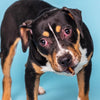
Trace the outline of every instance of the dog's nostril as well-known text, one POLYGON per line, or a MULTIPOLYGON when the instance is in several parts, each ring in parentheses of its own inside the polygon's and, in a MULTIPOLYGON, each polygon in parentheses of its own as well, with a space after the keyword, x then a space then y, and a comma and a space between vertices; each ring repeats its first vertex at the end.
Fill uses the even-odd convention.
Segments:
POLYGON ((58 63, 62 66, 65 67, 69 66, 72 62, 72 58, 71 55, 66 55, 68 56, 61 57, 58 59, 58 63))
POLYGON ((71 61, 71 59, 68 59, 66 61, 69 65, 71 61))
POLYGON ((71 59, 69 58, 64 59, 66 58, 62 59, 61 63, 63 64, 67 64, 66 65, 70 63, 71 61, 71 59))

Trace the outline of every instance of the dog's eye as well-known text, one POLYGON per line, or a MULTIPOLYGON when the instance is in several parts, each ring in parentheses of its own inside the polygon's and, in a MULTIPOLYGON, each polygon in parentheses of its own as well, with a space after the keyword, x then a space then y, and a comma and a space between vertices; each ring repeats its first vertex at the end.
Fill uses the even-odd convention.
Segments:
POLYGON ((71 35, 72 31, 71 27, 70 29, 65 29, 64 31, 64 35, 67 36, 71 35))
POLYGON ((70 34, 70 30, 69 29, 65 29, 65 33, 68 34, 70 34))
POLYGON ((39 40, 39 44, 44 47, 45 46, 49 45, 48 44, 47 40, 43 38, 39 40))

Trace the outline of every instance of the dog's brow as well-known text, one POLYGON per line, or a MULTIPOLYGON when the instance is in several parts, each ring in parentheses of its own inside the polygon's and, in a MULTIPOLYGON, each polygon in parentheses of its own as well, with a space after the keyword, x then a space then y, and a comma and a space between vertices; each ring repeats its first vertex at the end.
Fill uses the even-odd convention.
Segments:
POLYGON ((54 32, 53 29, 49 23, 48 24, 49 28, 53 34, 56 41, 58 45, 59 49, 63 49, 62 48, 54 32))

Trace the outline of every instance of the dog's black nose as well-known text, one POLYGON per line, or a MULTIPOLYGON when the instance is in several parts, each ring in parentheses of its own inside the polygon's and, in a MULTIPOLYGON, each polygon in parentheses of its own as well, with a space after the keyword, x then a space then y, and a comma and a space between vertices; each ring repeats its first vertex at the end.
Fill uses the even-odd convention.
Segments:
POLYGON ((58 58, 58 63, 63 67, 69 67, 72 62, 72 56, 69 54, 67 54, 58 58))

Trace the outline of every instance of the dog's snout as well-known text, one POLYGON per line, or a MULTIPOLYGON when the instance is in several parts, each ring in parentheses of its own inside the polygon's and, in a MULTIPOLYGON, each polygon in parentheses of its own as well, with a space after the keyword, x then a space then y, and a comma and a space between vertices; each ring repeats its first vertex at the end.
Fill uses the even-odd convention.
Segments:
POLYGON ((67 54, 58 58, 58 63, 63 67, 69 67, 72 62, 72 56, 69 54, 67 54))

